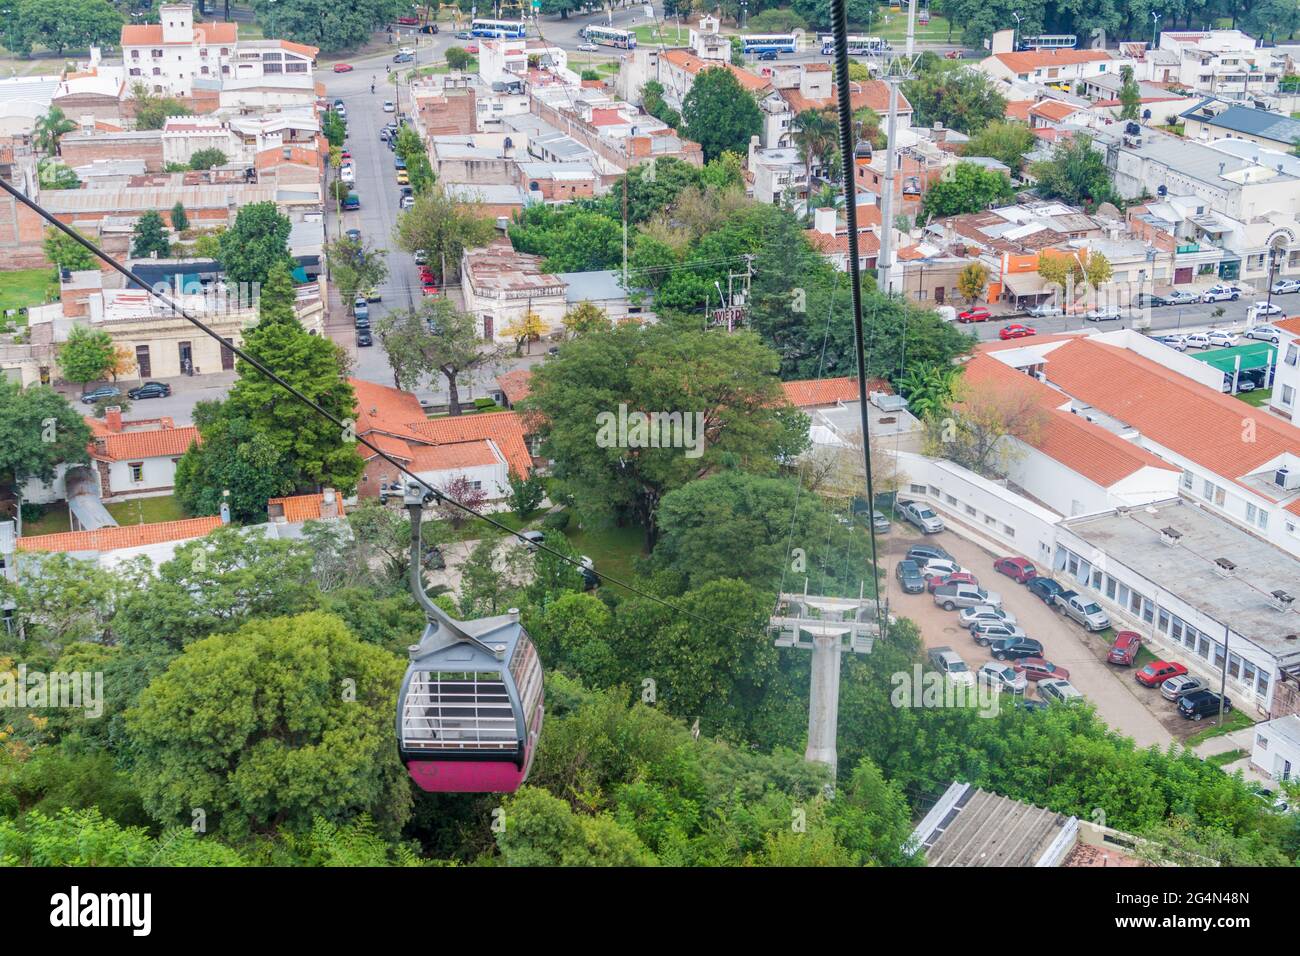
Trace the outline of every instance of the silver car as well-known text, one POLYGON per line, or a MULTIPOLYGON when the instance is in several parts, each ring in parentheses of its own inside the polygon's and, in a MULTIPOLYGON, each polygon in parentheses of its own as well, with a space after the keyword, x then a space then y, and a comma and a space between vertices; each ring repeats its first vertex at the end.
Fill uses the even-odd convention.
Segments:
POLYGON ((1189 693, 1200 690, 1208 689, 1207 685, 1201 678, 1189 675, 1180 675, 1166 679, 1160 686, 1160 694, 1167 700, 1176 701, 1181 697, 1189 693))
POLYGON ((1069 681, 1062 679, 1052 679, 1050 680, 1040 680, 1037 686, 1040 699, 1045 701, 1071 704, 1085 701, 1084 695, 1073 686, 1069 681))
POLYGON ((990 661, 982 665, 977 673, 977 680, 1000 690, 1006 690, 1016 694, 1023 694, 1027 686, 1028 680, 1024 673, 1017 673, 1013 666, 1003 663, 990 661))
POLYGON ((1176 305, 1194 304, 1200 302, 1200 296, 1196 293, 1185 290, 1175 290, 1164 296, 1167 304, 1176 305))
POLYGON ((1300 292, 1300 280, 1292 279, 1282 279, 1275 282, 1271 288, 1272 294, 1284 294, 1300 292))
POLYGON ((1031 307, 1027 311, 1027 315, 1036 318, 1040 318, 1058 317, 1063 315, 1063 310, 1058 306, 1050 304, 1042 304, 1031 307))
POLYGON ((964 609, 959 613, 959 621, 962 626, 969 629, 977 623, 1003 623, 1014 625, 1018 622, 1015 615, 1005 609, 988 605, 983 605, 964 609))
POLYGON ((1280 330, 1273 326, 1265 324, 1254 326, 1248 329, 1243 333, 1243 337, 1256 340, 1267 341, 1278 345, 1282 334, 1280 330))
POLYGON ((1004 640, 1008 638, 1024 638, 1028 636, 1020 627, 1000 622, 995 623, 987 622, 973 625, 970 629, 974 641, 978 646, 987 647, 996 641, 1004 640))
POLYGON ((910 501, 899 503, 898 511, 901 516, 926 534, 942 532, 945 528, 943 520, 927 505, 921 502, 910 501))

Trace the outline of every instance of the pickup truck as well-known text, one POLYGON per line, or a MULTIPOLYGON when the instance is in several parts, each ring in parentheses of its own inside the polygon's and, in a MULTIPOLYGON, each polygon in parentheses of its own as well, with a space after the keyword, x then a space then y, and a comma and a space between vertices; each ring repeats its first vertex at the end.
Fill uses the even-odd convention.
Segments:
POLYGON ((1081 596, 1076 591, 1068 590, 1057 593, 1052 602, 1058 611, 1074 620, 1092 632, 1104 630, 1110 626, 1109 618, 1095 601, 1081 596))

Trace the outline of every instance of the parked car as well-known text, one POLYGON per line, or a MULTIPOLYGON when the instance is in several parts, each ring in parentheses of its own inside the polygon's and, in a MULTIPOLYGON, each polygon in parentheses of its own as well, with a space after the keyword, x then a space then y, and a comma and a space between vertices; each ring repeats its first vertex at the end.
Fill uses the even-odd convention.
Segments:
POLYGON ((1201 302, 1236 301, 1245 290, 1240 286, 1233 284, 1216 284, 1203 292, 1200 298, 1201 302))
POLYGON ((540 531, 524 531, 519 534, 524 540, 530 550, 537 550, 537 547, 544 542, 544 533, 540 531))
POLYGON ((171 385, 154 381, 149 381, 127 391, 127 396, 132 400, 159 398, 170 396, 171 392, 171 385))
POLYGON ((363 294, 368 303, 377 303, 382 301, 382 293, 378 287, 372 286, 365 290, 363 294))
POLYGON ((938 545, 926 544, 919 544, 909 548, 905 556, 907 560, 915 561, 922 567, 933 560, 944 560, 955 561, 952 555, 938 545))
POLYGON ((1190 333, 1183 336, 1184 348, 1195 348, 1204 350, 1211 347, 1211 341, 1207 333, 1190 333))
POLYGON ((1049 303, 1045 303, 1029 308, 1026 312, 1027 315, 1038 319, 1063 316, 1063 310, 1058 306, 1049 303))
POLYGON ((362 237, 361 229, 355 228, 351 228, 345 231, 345 237, 354 242, 360 242, 362 237))
POLYGON ((396 181, 398 185, 407 185, 410 183, 408 170, 404 169, 399 169, 396 173, 396 181))
MULTIPOLYGON (((871 510, 871 524, 874 531, 878 534, 888 534, 892 527, 892 524, 886 515, 877 510, 871 510)), ((854 517, 859 521, 865 523, 865 512, 859 511, 854 513, 854 517)))
POLYGON ((909 501, 898 503, 897 512, 906 520, 927 534, 942 532, 945 528, 944 521, 927 505, 920 502, 909 501))
POLYGON ((1027 583, 1028 590, 1049 606, 1054 604, 1055 596, 1065 590, 1058 582, 1048 577, 1036 576, 1027 583))
POLYGON ((975 575, 968 572, 957 572, 952 574, 942 575, 926 575, 927 589, 932 593, 939 587, 947 585, 968 584, 978 587, 979 582, 975 575))
POLYGON ((1068 680, 1056 678, 1054 679, 1040 680, 1037 685, 1039 697, 1051 703, 1062 703, 1071 704, 1085 701, 1084 695, 1073 686, 1068 680))
POLYGON ((369 347, 373 345, 373 338, 370 329, 357 329, 356 334, 356 345, 359 347, 369 347))
POLYGON ((358 319, 369 317, 368 302, 364 296, 358 295, 354 301, 354 317, 358 319))
POLYGON ((984 605, 1001 606, 1002 602, 1000 595, 970 584, 941 585, 935 591, 933 597, 935 604, 941 606, 944 610, 951 611, 962 608, 984 605))
POLYGON ((896 567, 896 576, 904 593, 914 594, 923 593, 926 589, 926 583, 921 573, 919 565, 915 561, 909 560, 899 561, 896 567))
POLYGON ((395 156, 394 163, 394 169, 398 171, 405 170, 407 169, 407 164, 401 156, 395 156))
POLYGON ((1284 311, 1278 306, 1266 300, 1262 300, 1254 303, 1254 307, 1256 316, 1284 316, 1284 311))
POLYGON ((343 73, 352 72, 354 68, 353 66, 347 63, 338 63, 333 66, 333 73, 343 73))
POLYGON ((1037 572, 1032 562, 1025 558, 1012 556, 995 559, 994 569, 998 572, 1013 578, 1019 583, 1025 584, 1036 576, 1037 572))
POLYGON ((1272 294, 1286 294, 1300 292, 1300 280, 1292 279, 1282 279, 1275 281, 1271 288, 1272 294))
POLYGON ((349 193, 343 201, 342 205, 343 211, 352 211, 359 210, 361 206, 359 196, 355 193, 349 193))
POLYGON ((115 398, 121 395, 121 391, 117 386, 105 384, 83 393, 80 398, 81 402, 89 405, 101 400, 111 398, 115 398))
POLYGON ((417 249, 413 255, 414 262, 418 265, 425 265, 428 261, 428 252, 422 249, 417 249))
POLYGON ((1109 663, 1126 666, 1132 666, 1141 646, 1141 636, 1135 631, 1120 631, 1117 636, 1108 653, 1107 659, 1109 663))
POLYGON ((977 306, 962 312, 958 316, 958 321, 962 323, 982 322, 987 321, 991 318, 991 312, 985 307, 981 306, 977 306))
POLYGON ((1233 706, 1230 699, 1207 689, 1191 692, 1180 697, 1177 704, 1179 714, 1186 719, 1199 721, 1208 716, 1215 716, 1222 710, 1224 714, 1232 712, 1233 706))
POLYGON ((476 55, 479 53, 479 49, 478 45, 474 43, 469 43, 465 48, 466 52, 472 54, 476 55))
POLYGON ((1187 674, 1187 667, 1180 663, 1162 660, 1156 660, 1148 664, 1134 674, 1136 681, 1146 687, 1157 687, 1170 677, 1181 676, 1187 674))
POLYGON ((1117 307, 1100 307, 1087 312, 1084 317, 1086 321, 1094 322, 1111 321, 1117 321, 1122 319, 1122 311, 1117 307))
POLYGON ((599 48, 596 44, 584 42, 577 45, 576 50, 580 52, 597 52, 599 48))
POLYGON ((943 559, 938 558, 929 560, 922 564, 922 574, 928 581, 933 578, 941 579, 948 576, 959 573, 969 573, 969 570, 950 559, 943 559))
POLYGON ((1273 344, 1279 344, 1282 335, 1281 331, 1274 326, 1265 324, 1250 327, 1243 333, 1243 337, 1251 339, 1270 342, 1273 344))
POLYGON ((999 338, 1002 340, 1008 340, 1023 337, 1028 337, 1036 335, 1036 329, 1032 327, 1020 324, 1013 323, 1002 328, 999 332, 999 338))
POLYGON ((1027 687, 1027 678, 1010 665, 997 662, 987 662, 978 669, 977 680, 990 686, 1016 694, 1023 694, 1027 687))
POLYGON ((1178 333, 1154 337, 1156 341, 1181 352, 1187 350, 1186 335, 1178 333))
POLYGON ((1092 632, 1104 630, 1110 626, 1109 618, 1095 601, 1081 596, 1073 591, 1061 591, 1055 595, 1053 605, 1063 614, 1085 627, 1085 629, 1092 632))
POLYGON ((931 649, 928 656, 932 665, 948 679, 955 683, 969 686, 974 684, 975 678, 962 658, 949 646, 940 646, 931 649))
POLYGON ((1186 694, 1204 689, 1208 689, 1206 683, 1200 678, 1187 674, 1170 677, 1163 681, 1160 686, 1160 694, 1167 700, 1176 701, 1186 694))
POLYGON ((999 622, 1000 623, 979 623, 970 628, 972 638, 977 645, 983 647, 1011 638, 1027 638, 1026 632, 1018 626, 999 622))
POLYGON ((1043 645, 1035 639, 1017 637, 1003 640, 992 645, 992 654, 995 659, 1000 661, 1009 660, 1021 660, 1026 658, 1041 657, 1043 653, 1043 645))
POLYGON ((964 628, 971 629, 976 623, 1003 623, 1014 625, 1018 622, 1015 615, 1005 609, 988 605, 980 605, 975 607, 965 608, 959 614, 959 622, 964 628))
POLYGON ((1022 658, 1014 665, 1017 672, 1023 673, 1027 680, 1034 681, 1057 678, 1068 679, 1069 670, 1046 660, 1040 656, 1022 658))
POLYGON ((1227 348, 1234 347, 1238 344, 1239 338, 1235 333, 1220 330, 1207 333, 1209 342, 1212 346, 1227 348))
POLYGON ((1162 307, 1170 304, 1166 297, 1150 293, 1139 293, 1134 299, 1134 305, 1140 308, 1157 307, 1162 307))
POLYGON ((395 111, 395 106, 392 100, 385 100, 382 107, 383 111, 387 113, 391 113, 395 111))
POLYGON ((415 204, 415 198, 412 196, 403 196, 399 201, 399 208, 403 210, 412 208, 415 204))
POLYGON ((1184 305, 1196 303, 1200 301, 1200 296, 1195 292, 1184 290, 1173 290, 1165 296, 1165 301, 1167 305, 1184 305))

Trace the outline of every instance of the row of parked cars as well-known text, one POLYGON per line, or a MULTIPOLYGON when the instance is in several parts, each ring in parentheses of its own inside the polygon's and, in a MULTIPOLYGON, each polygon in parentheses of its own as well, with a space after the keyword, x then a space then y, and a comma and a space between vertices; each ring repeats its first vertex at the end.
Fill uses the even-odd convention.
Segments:
MULTIPOLYGON (((1159 659, 1150 662, 1133 673, 1136 683, 1148 688, 1159 688, 1162 698, 1174 702, 1182 718, 1199 721, 1220 711, 1220 695, 1212 691, 1203 679, 1189 674, 1187 667, 1181 663, 1159 659)), ((1134 662, 1141 647, 1141 635, 1132 631, 1120 631, 1107 656, 1108 663, 1130 667, 1134 662)), ((1231 701, 1225 694, 1222 698, 1222 710, 1226 713, 1234 709, 1231 701)))

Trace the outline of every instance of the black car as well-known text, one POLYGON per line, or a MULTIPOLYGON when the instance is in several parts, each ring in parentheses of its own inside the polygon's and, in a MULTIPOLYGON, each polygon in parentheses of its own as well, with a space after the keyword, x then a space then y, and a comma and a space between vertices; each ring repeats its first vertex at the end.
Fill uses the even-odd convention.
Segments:
POLYGON ((761 51, 757 56, 757 60, 766 61, 778 60, 777 52, 773 50, 761 51))
POLYGON ((955 561, 952 555, 940 546, 934 545, 915 545, 908 550, 905 556, 906 560, 913 561, 922 566, 933 560, 940 560, 955 561))
POLYGON ((1042 657, 1044 653, 1043 645, 1038 640, 1027 638, 1007 638, 991 645, 993 657, 997 660, 1017 660, 1028 657, 1042 657))
POLYGON ((1027 584, 1027 589, 1046 604, 1053 605, 1056 594, 1063 592, 1065 588, 1049 577, 1038 576, 1031 579, 1027 584))
MULTIPOLYGON (((1178 705, 1178 710, 1183 719, 1200 720, 1207 716, 1217 715, 1220 709, 1220 695, 1207 689, 1186 694, 1179 698, 1178 705)), ((1233 704, 1225 695, 1222 699, 1222 709, 1225 714, 1231 712, 1233 704)))
POLYGON ((439 30, 438 24, 434 23, 426 23, 420 27, 420 32, 426 34, 438 34, 439 30))
POLYGON ((345 231, 345 237, 354 242, 361 242, 361 231, 355 228, 351 228, 345 231))
POLYGON ((118 387, 106 384, 84 393, 80 397, 81 402, 88 405, 93 404, 103 399, 120 397, 121 391, 118 387))
POLYGON ((356 343, 358 347, 369 347, 373 345, 373 338, 371 332, 368 328, 362 328, 359 323, 356 334, 356 343))
POLYGON ((167 397, 171 394, 171 387, 164 383, 150 381, 129 390, 127 394, 131 400, 167 397))
POLYGON ((1138 307, 1161 307, 1169 304, 1168 300, 1161 296, 1148 293, 1139 293, 1134 300, 1134 305, 1138 307))
POLYGON ((915 560, 903 560, 896 565, 896 576, 903 591, 910 594, 923 593, 926 587, 925 580, 921 573, 920 566, 915 560))

